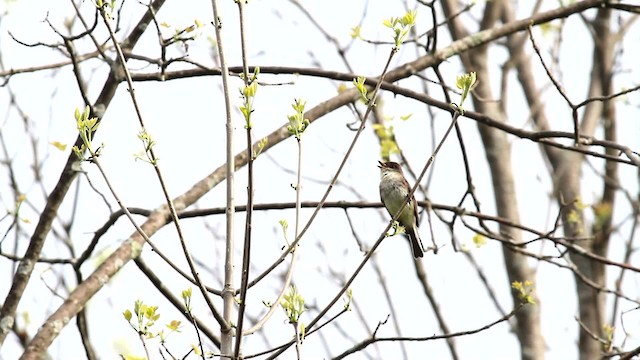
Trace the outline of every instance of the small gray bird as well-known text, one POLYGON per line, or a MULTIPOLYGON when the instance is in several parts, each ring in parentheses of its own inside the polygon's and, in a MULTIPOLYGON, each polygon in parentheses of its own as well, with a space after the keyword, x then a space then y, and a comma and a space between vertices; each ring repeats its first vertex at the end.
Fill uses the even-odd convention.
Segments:
MULTIPOLYGON (((385 206, 390 215, 394 216, 399 210, 411 189, 410 185, 405 178, 401 166, 395 162, 379 162, 378 166, 381 170, 380 188, 379 186, 381 200, 385 206)), ((423 257, 423 246, 417 228, 418 212, 415 196, 412 196, 410 201, 404 207, 397 220, 399 224, 403 226, 412 246, 412 250, 414 258, 423 257)))

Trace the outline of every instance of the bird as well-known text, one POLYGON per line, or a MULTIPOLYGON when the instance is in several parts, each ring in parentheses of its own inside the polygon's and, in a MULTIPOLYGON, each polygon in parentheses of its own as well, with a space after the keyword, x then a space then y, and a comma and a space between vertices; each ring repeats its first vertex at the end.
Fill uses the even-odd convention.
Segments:
MULTIPOLYGON (((379 187, 381 200, 389 213, 392 217, 400 211, 400 207, 405 201, 411 189, 410 185, 404 176, 401 165, 395 162, 383 162, 379 161, 380 175, 380 183, 379 187)), ((405 205, 396 221, 405 228, 405 232, 410 240, 414 258, 420 258, 424 256, 422 243, 418 231, 418 216, 417 203, 414 195, 405 205)))

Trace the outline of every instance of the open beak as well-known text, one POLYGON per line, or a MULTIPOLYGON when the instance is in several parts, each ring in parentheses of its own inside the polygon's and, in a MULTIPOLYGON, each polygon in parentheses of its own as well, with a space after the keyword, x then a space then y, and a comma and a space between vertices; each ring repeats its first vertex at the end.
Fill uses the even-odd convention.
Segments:
POLYGON ((384 163, 382 161, 378 161, 379 165, 377 166, 382 169, 384 167, 384 163))

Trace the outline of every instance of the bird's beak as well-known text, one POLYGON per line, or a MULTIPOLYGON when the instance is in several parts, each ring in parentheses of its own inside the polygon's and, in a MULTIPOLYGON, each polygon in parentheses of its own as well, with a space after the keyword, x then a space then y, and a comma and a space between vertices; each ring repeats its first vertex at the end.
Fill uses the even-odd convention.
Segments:
POLYGON ((379 165, 378 166, 379 168, 383 168, 384 166, 384 164, 380 161, 378 161, 379 165))

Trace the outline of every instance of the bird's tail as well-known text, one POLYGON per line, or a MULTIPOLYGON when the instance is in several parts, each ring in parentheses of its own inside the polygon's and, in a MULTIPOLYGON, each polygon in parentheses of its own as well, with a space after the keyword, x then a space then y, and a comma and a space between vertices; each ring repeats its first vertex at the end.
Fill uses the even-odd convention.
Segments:
POLYGON ((421 258, 424 256, 422 243, 418 232, 417 229, 413 228, 415 229, 406 229, 405 231, 407 234, 410 240, 412 248, 412 251, 414 258, 421 258))

